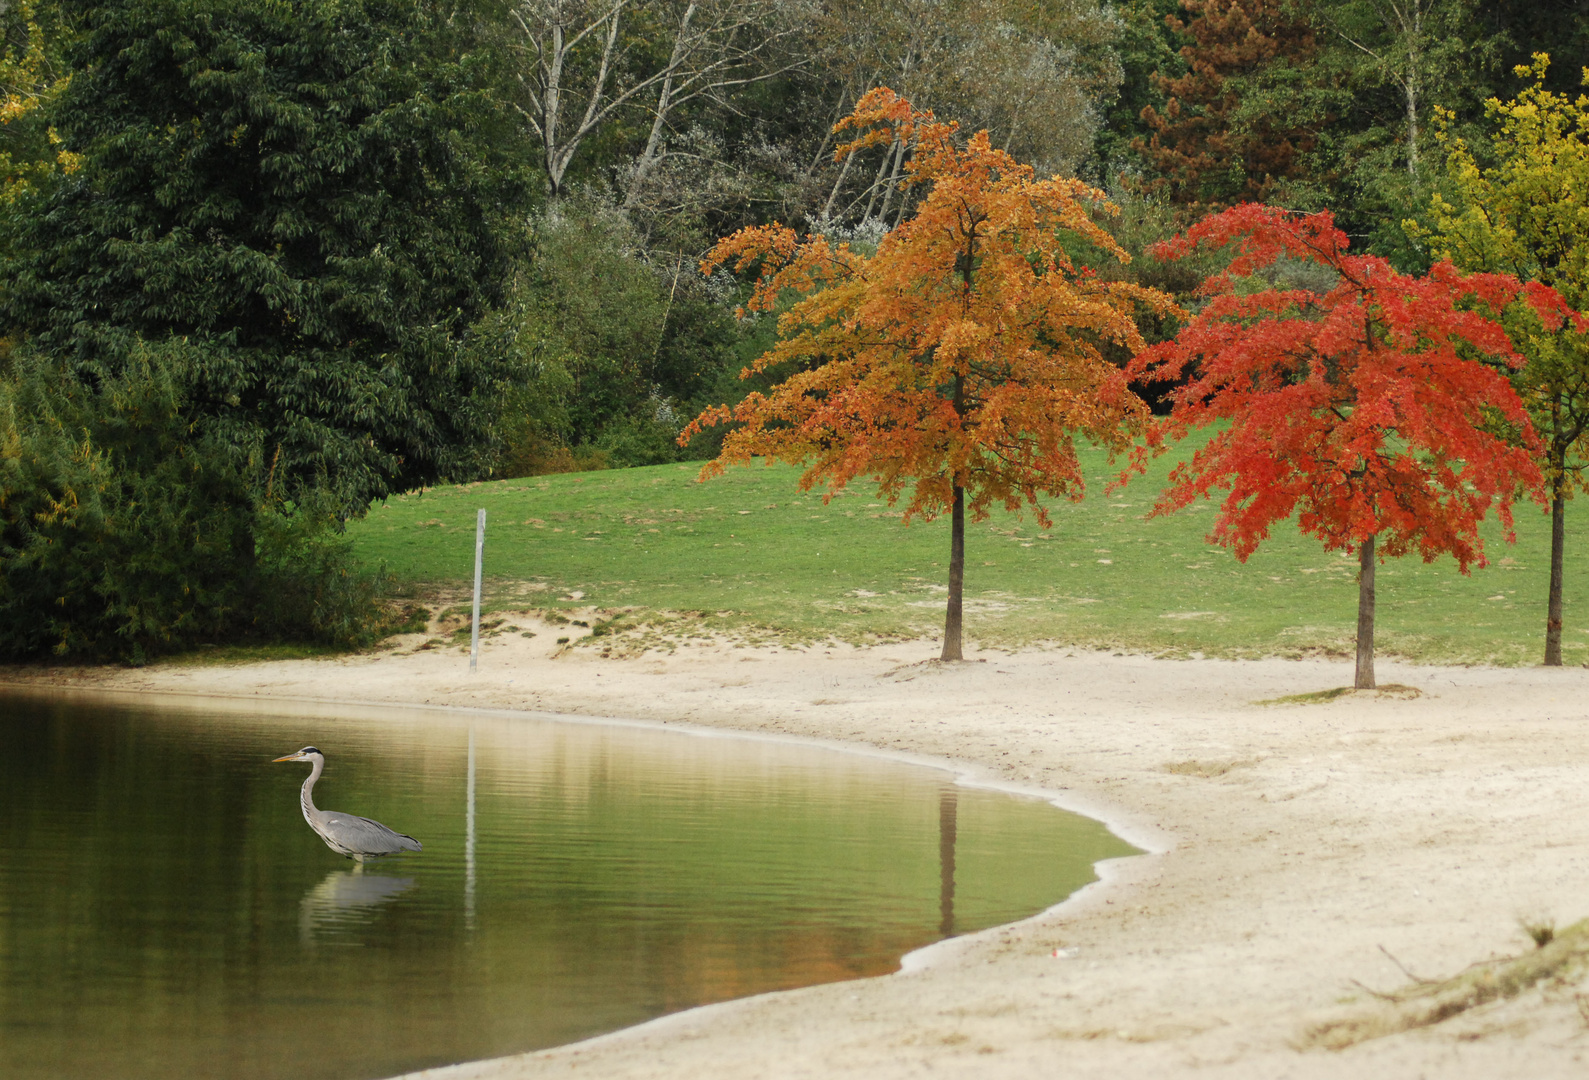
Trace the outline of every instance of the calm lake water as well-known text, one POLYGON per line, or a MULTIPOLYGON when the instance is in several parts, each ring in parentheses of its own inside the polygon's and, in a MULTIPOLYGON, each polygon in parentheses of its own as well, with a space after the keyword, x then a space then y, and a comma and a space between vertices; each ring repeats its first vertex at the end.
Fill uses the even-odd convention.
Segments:
POLYGON ((1094 879, 1092 863, 1135 851, 1096 823, 1030 799, 952 785, 948 773, 798 745, 614 725, 387 710, 331 710, 310 717, 238 704, 0 696, 0 1076, 15 1080, 83 1078, 363 1078, 565 1043, 705 1003, 778 989, 891 972, 904 953, 946 936, 1024 918, 1094 879), (424 852, 371 863, 363 872, 325 847, 301 819, 296 796, 309 766, 269 761, 312 742, 328 756, 316 803, 374 818, 425 843, 424 852))

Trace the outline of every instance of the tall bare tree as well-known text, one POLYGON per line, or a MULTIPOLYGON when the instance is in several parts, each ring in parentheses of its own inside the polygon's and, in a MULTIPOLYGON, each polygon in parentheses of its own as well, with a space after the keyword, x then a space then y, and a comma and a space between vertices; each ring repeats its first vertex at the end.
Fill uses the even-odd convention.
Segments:
MULTIPOLYGON (((877 85, 887 85, 917 103, 960 121, 967 132, 987 128, 995 145, 1032 162, 1043 172, 1074 170, 1089 149, 1101 101, 1113 96, 1121 76, 1118 61, 1109 47, 1118 28, 1108 9, 1096 0, 1056 0, 1036 5, 1008 0, 828 0, 815 31, 820 66, 844 86, 841 108, 877 85)), ((870 152, 878 158, 863 165, 853 153, 837 163, 820 217, 823 221, 888 227, 906 214, 904 200, 894 203, 909 150, 898 140, 870 152)))
POLYGON ((1439 86, 1455 67, 1473 63, 1462 28, 1471 24, 1476 13, 1477 0, 1350 0, 1341 4, 1319 8, 1334 34, 1367 58, 1383 82, 1394 87, 1402 100, 1404 111, 1403 157, 1408 174, 1415 184, 1420 174, 1423 132, 1428 120, 1430 88, 1439 86))
POLYGON ((787 68, 764 64, 779 42, 797 29, 803 1, 790 3, 773 0, 522 0, 513 13, 525 39, 526 59, 520 77, 526 101, 520 109, 540 143, 549 192, 555 198, 562 193, 568 168, 582 144, 628 109, 651 113, 648 138, 628 175, 631 201, 664 152, 670 119, 690 101, 774 76, 787 68))

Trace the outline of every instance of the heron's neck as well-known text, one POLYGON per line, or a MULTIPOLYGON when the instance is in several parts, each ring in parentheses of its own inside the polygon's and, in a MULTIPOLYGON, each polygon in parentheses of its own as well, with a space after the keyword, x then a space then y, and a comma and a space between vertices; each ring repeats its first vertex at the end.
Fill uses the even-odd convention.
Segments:
POLYGON ((324 759, 316 757, 313 761, 312 770, 302 786, 300 799, 301 807, 306 819, 312 820, 313 816, 318 812, 313 801, 312 794, 313 787, 323 771, 324 759))

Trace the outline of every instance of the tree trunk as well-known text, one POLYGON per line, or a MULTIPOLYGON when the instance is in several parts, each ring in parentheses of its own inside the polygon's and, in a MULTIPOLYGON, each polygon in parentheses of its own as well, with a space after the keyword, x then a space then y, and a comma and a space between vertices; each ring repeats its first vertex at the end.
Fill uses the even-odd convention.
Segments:
POLYGON ((844 159, 838 176, 822 211, 822 220, 825 222, 830 220, 834 203, 838 195, 857 152, 851 150, 844 159))
POLYGON ((906 150, 906 142, 902 139, 896 141, 896 147, 893 159, 893 164, 884 193, 883 202, 878 214, 878 220, 886 225, 886 221, 893 196, 898 184, 903 160, 906 150))
MULTIPOLYGON (((886 178, 888 169, 893 157, 894 145, 891 143, 885 152, 876 176, 868 193, 868 201, 861 217, 862 222, 870 220, 880 188, 886 178)), ((895 143, 899 142, 896 137, 895 143)))
POLYGON ((647 143, 636 163, 630 181, 624 204, 626 211, 638 207, 640 193, 648 176, 659 158, 668 116, 673 104, 674 72, 682 67, 688 48, 689 25, 698 6, 691 2, 681 17, 672 52, 658 94, 657 105, 647 143))
POLYGON ((546 74, 546 83, 541 95, 542 103, 540 123, 543 148, 543 164, 546 171, 550 198, 555 201, 559 197, 563 172, 558 163, 558 126, 561 110, 562 68, 564 57, 564 41, 562 24, 554 24, 552 36, 551 62, 546 74))
POLYGON ((1563 566, 1565 535, 1566 478, 1559 470, 1553 486, 1551 548, 1544 666, 1562 666, 1561 643, 1563 623, 1563 566))
POLYGON ((959 661, 963 659, 962 646, 962 603, 964 568, 964 490, 957 482, 954 486, 951 519, 951 558, 949 572, 949 591, 947 605, 944 642, 940 660, 945 661, 959 661))
POLYGON ((1408 167, 1409 175, 1415 184, 1418 176, 1420 127, 1419 120, 1419 101, 1421 86, 1422 6, 1423 0, 1413 0, 1411 7, 1412 19, 1407 31, 1408 43, 1408 69, 1405 83, 1408 132, 1408 167))
POLYGON ((1420 136, 1418 109, 1418 88, 1416 83, 1409 83, 1407 90, 1408 156, 1407 166, 1410 178, 1416 183, 1419 167, 1419 148, 1418 144, 1420 136))
POLYGON ((550 202, 556 203, 562 193, 564 176, 574 154, 583 141, 617 103, 610 103, 605 108, 600 105, 609 80, 618 39, 622 10, 629 0, 620 0, 594 23, 576 31, 572 39, 567 36, 561 14, 553 14, 549 42, 537 36, 537 31, 521 19, 520 23, 535 51, 542 84, 538 93, 532 91, 536 100, 535 112, 529 117, 541 141, 550 202), (565 137, 562 120, 564 78, 568 58, 580 41, 604 21, 609 22, 598 69, 592 78, 585 114, 565 137))
POLYGON ((1358 689, 1374 689, 1376 684, 1374 666, 1375 574, 1376 567, 1375 552, 1376 537, 1372 535, 1360 544, 1359 606, 1357 626, 1356 663, 1354 687, 1358 689))
MULTIPOLYGON (((951 556, 944 642, 940 660, 945 661, 959 661, 963 659, 962 644, 962 607, 964 568, 964 490, 958 475, 952 475, 951 540, 951 556)), ((952 404, 957 420, 963 423, 966 409, 965 394, 965 374, 956 373, 953 381, 952 404)), ((969 263, 963 271, 968 291, 971 275, 969 263)))

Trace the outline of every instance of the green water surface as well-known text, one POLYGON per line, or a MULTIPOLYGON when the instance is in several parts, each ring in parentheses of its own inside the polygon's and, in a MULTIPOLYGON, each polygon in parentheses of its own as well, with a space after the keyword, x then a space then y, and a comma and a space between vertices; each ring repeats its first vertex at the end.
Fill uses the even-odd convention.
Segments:
POLYGON ((86 1078, 365 1078, 570 1042, 696 1005, 783 988, 888 973, 904 953, 938 939, 1033 915, 1094 879, 1093 863, 1135 851, 1099 824, 1027 798, 955 785, 947 773, 792 743, 674 732, 649 727, 388 709, 294 714, 279 706, 9 695, 0 701, 0 1075, 14 1080, 86 1078), (357 867, 326 848, 299 816, 298 789, 309 767, 269 761, 311 743, 329 758, 317 804, 372 817, 423 841, 424 851, 357 867))

